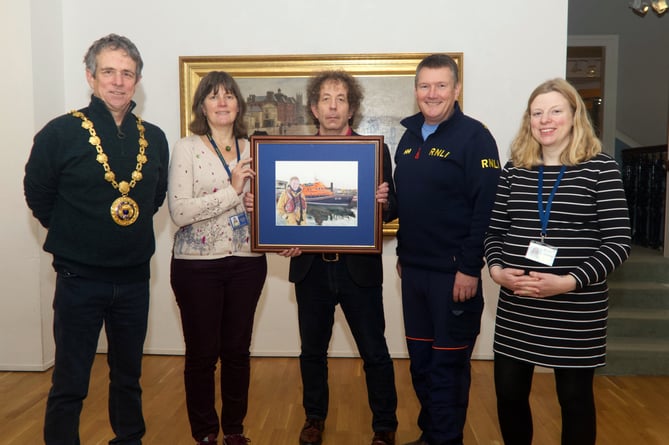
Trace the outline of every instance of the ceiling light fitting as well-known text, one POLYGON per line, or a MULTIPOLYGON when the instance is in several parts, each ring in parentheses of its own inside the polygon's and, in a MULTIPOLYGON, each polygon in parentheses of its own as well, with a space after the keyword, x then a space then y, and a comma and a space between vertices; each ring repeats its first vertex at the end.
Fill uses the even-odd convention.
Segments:
POLYGON ((669 8, 667 0, 650 0, 650 5, 648 1, 634 0, 629 3, 629 7, 638 15, 644 17, 651 7, 656 13, 659 16, 663 15, 669 8))

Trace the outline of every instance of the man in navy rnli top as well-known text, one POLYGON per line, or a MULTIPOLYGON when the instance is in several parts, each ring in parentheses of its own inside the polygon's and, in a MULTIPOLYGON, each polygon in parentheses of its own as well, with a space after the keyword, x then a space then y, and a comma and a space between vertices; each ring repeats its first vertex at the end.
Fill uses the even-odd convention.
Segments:
POLYGON ((463 114, 457 101, 461 89, 456 62, 448 55, 434 54, 422 60, 416 69, 415 94, 420 112, 401 121, 406 130, 398 145, 395 157, 396 168, 394 175, 397 194, 399 225, 397 236, 398 272, 401 278, 404 320, 414 388, 422 407, 417 422, 423 434, 414 444, 462 444, 470 381, 470 358, 480 328, 483 300, 480 274, 483 264, 483 241, 489 222, 500 171, 499 155, 495 140, 483 124, 463 114))

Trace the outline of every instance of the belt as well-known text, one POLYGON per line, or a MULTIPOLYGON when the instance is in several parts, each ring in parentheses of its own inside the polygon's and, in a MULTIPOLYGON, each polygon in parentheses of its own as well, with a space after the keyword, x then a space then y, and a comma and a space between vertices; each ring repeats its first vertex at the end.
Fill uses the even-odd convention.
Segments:
POLYGON ((322 253, 321 256, 322 261, 327 262, 338 262, 340 259, 339 253, 322 253))

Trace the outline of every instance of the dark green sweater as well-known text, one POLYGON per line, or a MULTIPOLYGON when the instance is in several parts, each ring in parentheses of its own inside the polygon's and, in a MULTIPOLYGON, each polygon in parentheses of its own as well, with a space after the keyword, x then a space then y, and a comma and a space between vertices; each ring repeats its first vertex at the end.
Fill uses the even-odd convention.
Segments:
MULTIPOLYGON (((25 168, 24 190, 27 203, 34 215, 48 231, 43 248, 54 255, 54 268, 58 271, 66 270, 88 278, 109 282, 124 283, 141 281, 149 278, 149 261, 155 250, 153 216, 163 202, 166 194, 169 155, 167 141, 162 129, 143 121, 148 144, 145 153, 148 159, 141 172, 143 177, 127 195, 138 203, 139 217, 132 225, 118 226, 112 219, 110 211, 112 202, 122 194, 104 179, 104 167, 96 161, 97 150, 88 141, 90 133, 81 126, 82 120, 67 113, 51 121, 36 134, 30 156, 25 168)), ((89 106, 80 110, 93 124, 116 180, 131 182, 131 173, 135 170, 139 149, 139 133, 134 115, 129 111, 118 128, 110 112, 99 98, 92 96, 89 106)))

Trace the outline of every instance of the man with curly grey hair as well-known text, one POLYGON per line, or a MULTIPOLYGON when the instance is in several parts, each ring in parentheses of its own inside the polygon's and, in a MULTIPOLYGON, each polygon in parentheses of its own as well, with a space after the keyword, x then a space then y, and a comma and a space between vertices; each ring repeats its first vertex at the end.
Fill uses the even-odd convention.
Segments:
MULTIPOLYGON (((373 445, 395 445, 397 395, 394 380, 394 369, 385 338, 385 325, 382 290, 382 258, 380 254, 322 253, 303 253, 295 247, 279 254, 291 257, 289 279, 295 286, 301 344, 300 365, 303 388, 303 402, 306 418, 299 440, 299 445, 321 445, 329 401, 327 353, 331 337, 336 305, 341 307, 364 363, 369 403, 372 413, 373 445)), ((307 92, 309 106, 321 136, 357 136, 352 128, 363 98, 362 88, 354 77, 343 71, 334 70, 317 73, 308 81, 307 92)), ((376 200, 383 205, 383 220, 388 221, 394 219, 396 211, 391 159, 388 148, 384 143, 383 158, 383 183, 377 187, 376 200)))

